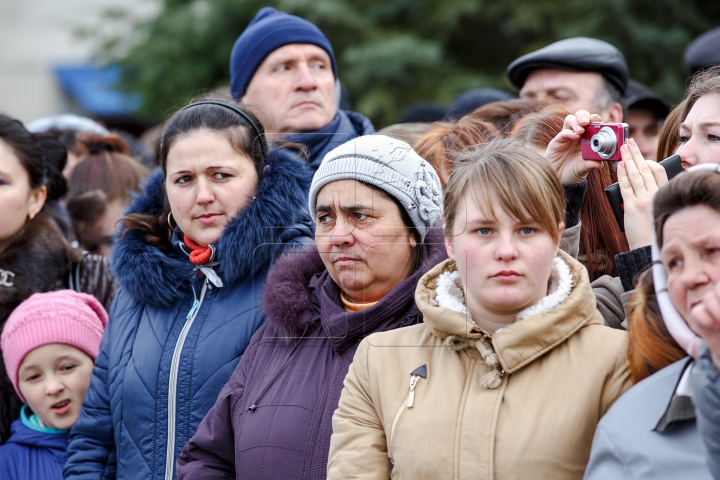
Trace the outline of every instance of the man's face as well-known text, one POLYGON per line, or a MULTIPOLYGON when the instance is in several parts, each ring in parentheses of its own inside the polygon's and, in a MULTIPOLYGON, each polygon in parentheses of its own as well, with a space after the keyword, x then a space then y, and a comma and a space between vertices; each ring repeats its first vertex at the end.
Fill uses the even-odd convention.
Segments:
POLYGON ((268 55, 252 77, 242 101, 261 121, 269 134, 268 140, 272 140, 275 134, 282 135, 317 130, 329 124, 336 114, 335 81, 330 58, 327 52, 318 46, 307 44, 290 44, 277 49, 268 55))
POLYGON ((633 138, 637 144, 644 158, 651 160, 657 160, 657 151, 661 127, 661 123, 654 113, 646 109, 629 109, 626 122, 629 126, 629 138, 633 138))
POLYGON ((599 73, 591 72, 579 72, 548 68, 535 70, 529 75, 520 91, 520 97, 529 100, 561 104, 573 113, 582 109, 594 113, 600 114, 603 122, 622 122, 622 109, 619 104, 612 104, 602 108, 598 105, 598 99, 602 97, 603 90, 605 87, 603 78, 599 73))

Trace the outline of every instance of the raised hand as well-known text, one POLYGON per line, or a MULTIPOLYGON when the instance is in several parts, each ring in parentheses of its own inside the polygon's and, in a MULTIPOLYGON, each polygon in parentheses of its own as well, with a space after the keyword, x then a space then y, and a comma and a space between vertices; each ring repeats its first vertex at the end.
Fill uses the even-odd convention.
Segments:
POLYGON ((568 115, 565 119, 563 128, 548 145, 544 156, 560 175, 562 185, 581 184, 586 178, 589 172, 594 169, 602 168, 604 162, 598 161, 581 159, 581 138, 587 125, 591 122, 601 122, 601 117, 596 114, 591 114, 584 110, 579 110, 575 114, 568 115))

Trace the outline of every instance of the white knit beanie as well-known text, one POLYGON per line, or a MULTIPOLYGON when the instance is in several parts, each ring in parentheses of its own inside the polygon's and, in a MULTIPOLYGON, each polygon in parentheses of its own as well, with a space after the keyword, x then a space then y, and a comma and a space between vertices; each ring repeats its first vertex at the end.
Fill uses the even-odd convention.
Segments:
POLYGON ((416 153, 408 143, 383 135, 367 135, 350 140, 327 153, 313 178, 309 195, 309 206, 311 214, 315 214, 317 195, 321 188, 332 181, 351 179, 361 181, 381 189, 397 200, 407 212, 423 241, 428 231, 437 223, 441 216, 443 196, 440 181, 433 167, 416 153))

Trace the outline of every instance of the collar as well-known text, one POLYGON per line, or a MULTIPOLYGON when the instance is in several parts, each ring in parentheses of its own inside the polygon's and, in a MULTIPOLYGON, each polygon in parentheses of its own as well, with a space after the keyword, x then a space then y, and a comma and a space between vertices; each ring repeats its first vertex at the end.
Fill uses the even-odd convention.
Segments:
MULTIPOLYGON (((558 288, 530 309, 535 310, 531 318, 516 322, 490 335, 468 320, 467 315, 439 305, 436 299, 438 278, 442 273, 456 271, 455 263, 449 259, 431 270, 420 280, 416 293, 416 302, 433 334, 444 340, 451 336, 475 340, 485 337, 491 337, 492 344, 504 372, 509 374, 519 370, 566 340, 583 327, 592 324, 605 324, 597 309, 587 273, 581 264, 565 253, 561 251, 558 257, 568 266, 572 281, 571 291, 568 296, 561 292, 556 299, 553 293, 563 290, 569 282, 558 282, 558 288)), ((462 304, 464 309, 464 298, 462 304)))
POLYGON ((49 428, 44 425, 41 420, 36 414, 32 413, 32 415, 28 416, 28 412, 29 410, 27 405, 23 405, 21 408, 20 417, 22 422, 26 427, 30 429, 41 433, 52 434, 67 434, 71 429, 59 429, 49 428))
POLYGON ((693 421, 696 419, 694 406, 692 400, 691 372, 694 365, 694 361, 691 357, 684 367, 674 390, 668 406, 654 429, 657 433, 664 433, 670 426, 680 422, 693 421))

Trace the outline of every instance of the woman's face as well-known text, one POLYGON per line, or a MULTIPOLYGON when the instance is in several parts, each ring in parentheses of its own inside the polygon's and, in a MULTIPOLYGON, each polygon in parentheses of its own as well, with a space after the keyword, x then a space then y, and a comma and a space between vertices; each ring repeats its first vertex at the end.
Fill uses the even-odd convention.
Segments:
POLYGON ((699 98, 693 106, 679 130, 680 144, 677 152, 680 156, 685 168, 699 164, 708 163, 720 164, 720 94, 708 94, 699 98))
POLYGON ((28 218, 37 215, 43 207, 46 197, 46 188, 31 189, 29 181, 29 175, 12 149, 7 143, 0 139, 0 252, 12 241, 13 236, 17 234, 25 224, 28 218))
POLYGON ((379 195, 376 191, 354 180, 339 180, 323 186, 318 193, 315 212, 316 226, 315 240, 324 264, 334 282, 338 285, 349 300, 358 303, 376 302, 410 275, 412 251, 416 244, 403 221, 397 204, 392 200, 379 195))
POLYGON ((663 245, 661 251, 661 260, 667 272, 667 288, 674 305, 686 322, 693 328, 691 309, 702 301, 703 295, 713 288, 720 279, 720 213, 707 206, 702 205, 685 208, 673 214, 667 219, 663 228, 663 245))
POLYGON ((551 273, 553 260, 558 254, 558 244, 540 224, 535 222, 523 223, 509 215, 502 209, 493 195, 492 199, 496 220, 484 214, 470 194, 466 193, 457 206, 457 214, 451 235, 446 235, 445 242, 449 257, 455 261, 465 289, 467 307, 476 321, 501 316, 512 316, 533 305, 547 295, 549 277, 551 273))
POLYGON ((189 133, 175 140, 168 153, 166 165, 166 188, 173 218, 179 228, 197 244, 206 245, 214 243, 219 240, 226 225, 248 205, 256 191, 258 176, 254 165, 250 157, 236 151, 224 135, 210 131, 202 130, 189 133))

